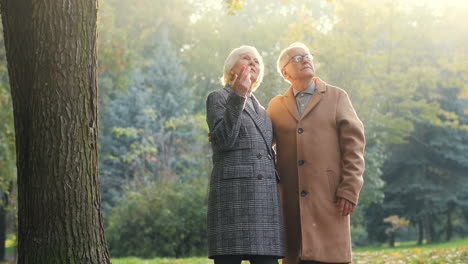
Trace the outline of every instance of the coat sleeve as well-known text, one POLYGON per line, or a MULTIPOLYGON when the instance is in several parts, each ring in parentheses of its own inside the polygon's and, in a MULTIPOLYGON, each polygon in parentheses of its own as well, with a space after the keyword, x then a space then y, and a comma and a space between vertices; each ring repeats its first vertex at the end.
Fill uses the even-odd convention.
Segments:
POLYGON ((274 126, 273 119, 274 118, 273 115, 272 105, 274 104, 278 97, 279 96, 276 96, 270 101, 267 107, 266 112, 272 122, 273 129, 272 146, 274 149, 272 150, 276 150, 276 130, 274 126))
POLYGON ((238 138, 241 124, 241 115, 246 101, 245 97, 239 95, 233 91, 228 94, 227 99, 222 93, 225 91, 216 91, 209 94, 206 102, 207 110, 207 121, 211 135, 211 141, 218 150, 228 150, 232 148, 238 138))
POLYGON ((358 204, 359 193, 363 185, 363 175, 365 167, 364 155, 365 141, 364 128, 362 123, 356 113, 346 92, 342 91, 340 94, 338 100, 336 118, 337 125, 343 165, 342 172, 342 181, 338 187, 337 192, 337 197, 345 198, 355 204, 358 204))

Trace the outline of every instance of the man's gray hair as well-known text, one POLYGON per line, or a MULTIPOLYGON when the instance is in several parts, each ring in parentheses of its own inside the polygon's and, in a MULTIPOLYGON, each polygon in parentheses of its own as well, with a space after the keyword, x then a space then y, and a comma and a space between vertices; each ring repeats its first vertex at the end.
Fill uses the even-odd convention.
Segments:
POLYGON ((281 52, 278 58, 277 63, 277 70, 283 78, 285 80, 288 82, 289 82, 283 75, 282 70, 290 58, 287 56, 287 52, 292 49, 295 48, 301 48, 305 50, 310 54, 310 50, 309 49, 304 43, 298 42, 294 42, 284 49, 281 52))

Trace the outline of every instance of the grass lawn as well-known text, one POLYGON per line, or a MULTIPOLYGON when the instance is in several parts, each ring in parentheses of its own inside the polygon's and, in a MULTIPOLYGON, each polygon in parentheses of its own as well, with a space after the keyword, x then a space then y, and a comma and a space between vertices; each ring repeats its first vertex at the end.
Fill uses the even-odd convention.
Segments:
POLYGON ((417 246, 415 242, 396 243, 396 247, 392 248, 385 246, 358 248, 354 250, 354 258, 353 264, 437 264, 468 264, 468 238, 463 239, 458 239, 445 243, 425 244, 417 246))
MULTIPOLYGON (((132 258, 128 258, 112 259, 112 264, 213 264, 213 261, 209 260, 205 257, 201 257, 199 258, 188 258, 180 259, 166 258, 146 259, 132 258)), ((247 263, 249 262, 244 262, 247 263)))
POLYGON ((381 250, 388 251, 396 251, 404 249, 422 249, 420 250, 429 249, 446 249, 460 247, 468 247, 468 237, 463 239, 453 239, 452 241, 448 242, 437 243, 429 244, 417 245, 415 241, 405 242, 396 242, 394 248, 391 248, 386 244, 380 246, 364 247, 357 248, 353 249, 354 252, 377 251, 381 250))
MULTIPOLYGON (((417 246, 415 242, 396 243, 396 248, 390 248, 386 245, 370 247, 357 248, 353 250, 354 252, 353 264, 468 264, 468 238, 450 241, 451 242, 417 246)), ((168 258, 142 259, 133 257, 125 258, 112 258, 112 264, 213 264, 213 262, 205 257, 189 258, 180 259, 168 258)), ((250 262, 242 262, 246 264, 250 262)), ((7 249, 12 251, 11 248, 7 249)), ((2 264, 6 262, 0 262, 2 264)))
MULTIPOLYGON (((468 238, 450 241, 451 242, 417 246, 415 242, 397 243, 395 248, 390 248, 387 246, 383 246, 359 248, 354 249, 354 253, 353 264, 468 264, 468 238)), ((112 264, 212 264, 213 262, 205 257, 195 258, 175 259, 165 258, 147 259, 147 260, 135 258, 116 258, 112 259, 112 264)), ((250 262, 242 262, 246 264, 250 262)))

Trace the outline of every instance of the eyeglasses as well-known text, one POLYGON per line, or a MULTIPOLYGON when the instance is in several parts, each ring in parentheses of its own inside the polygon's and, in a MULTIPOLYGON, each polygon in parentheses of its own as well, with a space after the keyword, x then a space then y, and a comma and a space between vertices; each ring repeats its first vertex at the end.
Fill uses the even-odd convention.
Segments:
POLYGON ((313 54, 307 54, 303 55, 298 55, 291 57, 289 61, 283 66, 283 70, 292 60, 295 63, 299 63, 303 62, 304 58, 305 59, 309 61, 312 61, 313 59, 313 54))

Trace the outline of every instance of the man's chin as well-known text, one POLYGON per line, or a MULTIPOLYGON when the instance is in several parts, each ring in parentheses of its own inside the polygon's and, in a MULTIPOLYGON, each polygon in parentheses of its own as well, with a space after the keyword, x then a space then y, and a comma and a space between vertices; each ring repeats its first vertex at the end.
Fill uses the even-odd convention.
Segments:
POLYGON ((304 77, 313 78, 315 76, 315 72, 313 71, 303 71, 302 73, 304 77))

